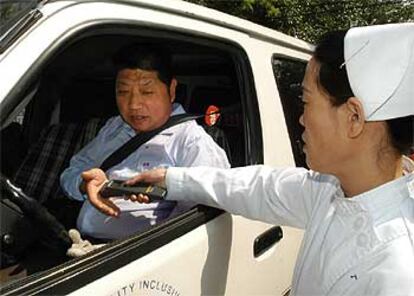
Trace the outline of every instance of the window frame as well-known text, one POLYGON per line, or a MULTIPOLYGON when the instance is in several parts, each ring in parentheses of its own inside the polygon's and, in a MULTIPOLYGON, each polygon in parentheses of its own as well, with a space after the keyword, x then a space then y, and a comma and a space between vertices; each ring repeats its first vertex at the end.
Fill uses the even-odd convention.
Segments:
MULTIPOLYGON (((277 80, 274 65, 275 60, 285 61, 291 63, 298 63, 303 64, 304 68, 303 75, 306 69, 307 61, 299 58, 283 54, 277 53, 272 54, 271 62, 272 70, 279 94, 279 99, 280 99, 285 116, 284 117, 287 128, 289 135, 292 150, 296 166, 301 167, 307 168, 306 157, 303 151, 303 141, 301 137, 301 134, 299 131, 303 129, 299 123, 300 115, 294 120, 290 120, 286 114, 291 114, 292 108, 294 109, 294 103, 289 103, 288 101, 281 92, 280 81, 277 80)), ((296 113, 299 114, 303 114, 303 109, 302 112, 296 113)), ((302 102, 297 102, 300 104, 302 102)))

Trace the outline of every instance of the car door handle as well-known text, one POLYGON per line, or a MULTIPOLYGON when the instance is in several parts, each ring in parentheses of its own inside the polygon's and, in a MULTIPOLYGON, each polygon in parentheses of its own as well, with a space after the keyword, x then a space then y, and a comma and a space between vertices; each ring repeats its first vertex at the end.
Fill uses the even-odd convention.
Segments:
POLYGON ((258 236, 254 241, 253 251, 254 253, 254 257, 256 258, 260 256, 278 242, 283 238, 283 232, 281 227, 279 226, 274 226, 258 236))

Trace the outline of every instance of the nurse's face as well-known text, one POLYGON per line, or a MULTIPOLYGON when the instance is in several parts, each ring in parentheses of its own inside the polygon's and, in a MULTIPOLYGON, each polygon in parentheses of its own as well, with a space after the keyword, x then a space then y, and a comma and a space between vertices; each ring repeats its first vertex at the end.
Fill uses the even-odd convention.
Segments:
POLYGON ((308 64, 302 85, 303 89, 303 94, 302 99, 304 103, 304 112, 300 118, 300 122, 305 128, 302 137, 305 144, 304 149, 308 166, 312 169, 318 172, 335 174, 347 157, 346 149, 344 118, 343 105, 339 106, 333 106, 331 102, 328 94, 318 83, 319 63, 312 58, 308 64))

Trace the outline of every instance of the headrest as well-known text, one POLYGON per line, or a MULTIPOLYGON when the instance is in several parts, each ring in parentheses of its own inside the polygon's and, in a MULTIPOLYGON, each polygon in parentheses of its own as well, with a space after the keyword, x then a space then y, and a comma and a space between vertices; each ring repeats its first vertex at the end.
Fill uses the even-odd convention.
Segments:
POLYGON ((345 39, 344 52, 345 64, 349 81, 354 95, 362 101, 367 121, 377 121, 414 115, 414 23, 403 23, 351 28, 347 33, 345 39))

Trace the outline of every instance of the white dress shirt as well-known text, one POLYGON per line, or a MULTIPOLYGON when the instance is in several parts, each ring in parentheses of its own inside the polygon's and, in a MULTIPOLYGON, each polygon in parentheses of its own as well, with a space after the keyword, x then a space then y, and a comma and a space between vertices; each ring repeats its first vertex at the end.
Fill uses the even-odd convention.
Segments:
MULTIPOLYGON (((176 206, 175 202, 167 201, 155 202, 148 204, 142 204, 126 201, 122 198, 112 198, 115 204, 122 210, 119 218, 111 218, 101 213, 91 205, 86 196, 80 193, 79 186, 82 180, 80 176, 83 171, 100 166, 103 161, 113 152, 137 134, 119 115, 108 120, 96 137, 71 159, 70 166, 61 174, 61 186, 68 196, 78 200, 85 201, 80 212, 77 222, 77 226, 81 233, 95 238, 110 239, 122 238, 147 228, 169 217, 173 210, 177 213, 195 204, 182 202, 176 206)), ((225 168, 231 167, 225 153, 204 130, 194 121, 188 121, 164 130, 139 148, 120 163, 109 169, 106 173, 109 179, 125 180, 134 176, 140 172, 154 168, 176 166, 182 167, 195 166, 211 166, 225 168)), ((174 104, 172 115, 185 113, 183 108, 178 104, 174 104)))
POLYGON ((254 166, 229 170, 206 168, 168 168, 166 179, 168 192, 167 199, 188 200, 221 208, 231 213, 277 225, 285 225, 305 229, 305 233, 295 268, 291 295, 345 295, 354 296, 358 295, 393 296, 414 295, 414 174, 412 173, 352 198, 345 198, 338 180, 333 176, 325 175, 299 168, 276 169, 264 166, 254 166))

